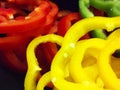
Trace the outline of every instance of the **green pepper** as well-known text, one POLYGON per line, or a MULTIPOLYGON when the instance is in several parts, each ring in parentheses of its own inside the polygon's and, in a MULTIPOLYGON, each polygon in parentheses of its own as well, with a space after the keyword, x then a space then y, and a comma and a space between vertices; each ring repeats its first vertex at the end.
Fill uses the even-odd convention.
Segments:
MULTIPOLYGON (((110 17, 120 16, 120 0, 89 0, 89 4, 93 7, 99 10, 102 10, 103 11, 110 17)), ((116 52, 114 54, 115 57, 120 57, 120 50, 116 50, 116 52)), ((94 36, 94 34, 96 32, 92 32, 94 36)), ((80 1, 81 1, 82 0, 80 0, 80 1)), ((85 0, 83 0, 83 1, 84 1, 85 0)))
MULTIPOLYGON (((90 5, 90 0, 79 0, 79 8, 80 14, 81 14, 83 18, 94 17, 93 11, 92 13, 89 9, 90 5)), ((102 31, 104 30, 99 29, 91 31, 91 33, 92 37, 96 37, 106 39, 106 36, 104 32, 102 31)))
POLYGON ((90 5, 96 8, 105 12, 108 16, 113 16, 111 17, 115 16, 119 16, 120 14, 120 0, 90 0, 89 3, 90 1, 90 5))

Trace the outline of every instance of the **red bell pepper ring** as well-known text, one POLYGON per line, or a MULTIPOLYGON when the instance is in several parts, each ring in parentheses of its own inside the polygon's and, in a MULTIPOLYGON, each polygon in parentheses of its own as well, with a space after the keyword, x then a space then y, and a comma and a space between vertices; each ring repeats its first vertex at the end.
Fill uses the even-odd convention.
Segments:
POLYGON ((36 53, 35 51, 36 56, 41 68, 42 68, 41 74, 46 73, 48 71, 49 71, 51 63, 51 62, 53 59, 53 58, 58 50, 57 46, 56 45, 56 44, 48 42, 47 43, 41 44, 36 48, 36 53))
MULTIPOLYGON (((41 35, 41 34, 46 32, 47 31, 44 32, 45 28, 46 29, 45 27, 47 27, 49 33, 49 31, 48 27, 50 28, 52 27, 54 23, 53 23, 57 14, 58 10, 58 6, 53 3, 48 1, 41 1, 41 3, 39 7, 38 7, 27 16, 31 17, 33 18, 24 19, 24 15, 22 18, 21 16, 14 19, 17 19, 15 20, 7 20, 5 19, 1 20, 0 27, 1 28, 4 30, 0 31, 1 35, 3 34, 7 35, 0 38, 0 44, 2 52, 4 57, 3 62, 10 68, 12 68, 12 70, 16 70, 20 72, 26 72, 27 68, 26 68, 27 66, 25 62, 27 62, 26 61, 25 57, 24 59, 21 57, 23 57, 27 54, 23 53, 25 54, 22 53, 22 56, 19 55, 21 54, 20 52, 22 52, 26 51, 26 47, 25 49, 21 49, 24 51, 20 51, 20 49, 17 50, 18 52, 15 52, 14 53, 14 48, 15 50, 16 51, 17 48, 22 47, 19 45, 25 46, 21 44, 24 44, 25 44, 30 41, 33 37, 30 36, 34 35, 34 37, 36 33, 38 34, 36 35, 41 35), (22 30, 24 29, 24 31, 18 31, 19 28, 24 28, 22 30), (33 28, 31 28, 30 24, 34 24, 33 25, 33 28), (22 58, 23 60, 25 61, 21 62, 22 58), (40 30, 41 31, 34 31, 36 30, 40 30), (35 25, 36 25, 35 28, 34 25, 35 25), (6 26, 5 24, 6 22, 6 26), (40 32, 38 33, 36 32, 40 32), (16 22, 18 23, 15 23, 16 22), (41 23, 38 23, 39 22, 41 23), (36 24, 37 22, 37 25, 36 24), (41 25, 38 25, 39 24, 41 25)), ((54 45, 50 45, 50 49, 49 47, 47 50, 43 50, 45 54, 48 54, 43 56, 45 57, 46 55, 47 62, 49 63, 51 58, 53 57, 53 55, 55 49, 53 49, 54 45), (48 58, 49 53, 46 51, 53 52, 50 55, 52 54, 52 57, 49 57, 48 58)), ((39 58, 43 60, 45 59, 43 58, 39 58)), ((6 13, 5 13, 6 15, 8 14, 6 13)), ((48 69, 48 66, 47 67, 48 69)))
POLYGON ((0 15, 6 18, 7 20, 12 19, 13 19, 13 14, 16 12, 14 10, 10 8, 6 9, 7 8, 0 8, 0 15))
MULTIPOLYGON (((27 43, 31 40, 27 37, 25 36, 15 35, 11 36, 13 35, 9 36, 6 36, 0 37, 0 50, 4 50, 17 48, 24 43, 27 43)), ((4 34, 3 33, 3 35, 4 35, 4 34)))
POLYGON ((52 24, 53 26, 53 22, 56 20, 58 12, 58 8, 56 4, 50 1, 49 2, 51 6, 51 10, 49 14, 48 12, 47 19, 45 25, 45 29, 49 28, 50 30, 49 26, 50 28, 52 24))
POLYGON ((23 46, 21 50, 23 51, 17 50, 11 50, 13 49, 1 51, 2 57, 2 59, 1 60, 4 65, 5 66, 10 70, 11 70, 18 73, 26 73, 27 69, 26 55, 25 57, 26 53, 25 55, 26 48, 23 49, 23 46))
POLYGON ((80 15, 78 14, 80 13, 75 12, 73 13, 71 13, 63 17, 58 23, 58 34, 62 36, 64 36, 67 31, 71 26, 73 23, 81 19, 80 15))
POLYGON ((7 21, 7 20, 4 16, 0 15, 0 23, 3 22, 7 21))
MULTIPOLYGON (((36 29, 36 32, 34 31, 32 33, 34 36, 37 36, 41 34, 48 34, 50 32, 51 27, 53 27, 54 24, 56 20, 57 17, 57 14, 58 14, 58 8, 56 4, 50 1, 48 1, 51 7, 51 9, 46 17, 46 22, 44 22, 44 25, 37 29, 36 29)), ((31 33, 31 32, 30 33, 31 33)))
POLYGON ((20 4, 36 4, 34 3, 41 1, 39 0, 6 0, 9 2, 20 4))
POLYGON ((57 52, 58 50, 57 46, 56 45, 56 44, 48 42, 49 43, 47 43, 42 46, 43 48, 43 52, 49 64, 50 66, 51 64, 51 63, 53 59, 53 58, 57 52))
MULTIPOLYGON (((45 27, 49 27, 47 26, 51 27, 49 26, 53 23, 54 19, 54 16, 55 18, 58 11, 58 7, 55 4, 51 2, 47 2, 46 0, 46 2, 42 1, 42 5, 41 3, 40 6, 36 8, 36 10, 31 12, 28 16, 33 18, 29 19, 29 21, 24 19, 23 16, 21 20, 21 17, 17 18, 17 20, 13 21, 15 20, 8 21, 3 17, 2 16, 1 20, 3 23, 0 23, 0 28, 1 28, 0 32, 4 34, 5 33, 6 35, 6 32, 7 30, 7 34, 8 34, 9 31, 10 34, 13 33, 20 31, 24 29, 24 34, 23 32, 22 35, 22 36, 27 34, 28 35, 26 36, 35 34, 40 35, 48 31, 42 28, 45 27), (42 27, 38 29, 34 29, 34 25, 38 27, 42 27), (46 12, 49 14, 45 16, 43 15, 46 12), (41 25, 35 25, 37 22, 38 24, 42 23, 43 24, 41 25), (29 32, 28 27, 29 29, 31 28, 32 30, 33 28, 33 32, 30 30, 29 32), (32 27, 32 28, 31 27, 31 26, 26 26, 29 25, 32 24, 32 27), (37 21, 33 22, 31 21, 35 20, 37 21), (23 29, 19 30, 17 30, 21 28, 23 28, 23 29), (5 26, 4 22, 5 24, 7 21, 7 23, 5 26), (39 14, 41 15, 39 17, 38 13, 39 14), (38 16, 37 18, 36 15, 38 15, 38 16), (44 24, 45 22, 45 25, 42 25, 44 24), (25 27, 27 28, 26 30, 25 27), (50 6, 51 4, 51 8, 50 6), (5 32, 4 30, 5 30, 6 30, 5 32), (8 23, 9 22, 11 23, 8 23), (39 22, 41 23, 38 23, 39 22), (14 31, 16 32, 13 32, 14 31)), ((24 39, 23 38, 19 37, 16 34, 15 36, 11 36, 2 38, 0 38, 1 40, 0 44, 2 45, 0 46, 6 46, 5 49, 7 46, 8 44, 8 47, 13 45, 12 44, 12 42, 14 47, 15 45, 13 44, 18 42, 19 43, 18 41, 22 41, 20 40, 23 39, 24 42, 24 39), (16 40, 15 38, 16 37, 16 40)), ((0 9, 2 11, 1 14, 4 15, 2 14, 6 15, 10 15, 14 12, 13 11, 12 9, 0 9)), ((19 34, 18 32, 19 36, 22 34, 20 33, 19 34)))
POLYGON ((37 28, 38 28, 43 25, 43 24, 46 20, 46 15, 49 13, 50 9, 50 4, 46 1, 41 1, 41 2, 39 6, 40 7, 35 8, 34 11, 32 11, 28 16, 27 15, 25 20, 10 20, 6 22, 0 23, 0 33, 24 33, 22 32, 26 33, 24 32, 35 30, 37 28))
MULTIPOLYGON (((77 21, 81 19, 82 19, 82 18, 78 12, 70 12, 72 13, 68 13, 68 15, 64 16, 58 23, 58 30, 57 34, 62 35, 60 36, 64 36, 67 31, 72 25, 73 24, 77 21)), ((85 39, 90 38, 89 34, 87 34, 82 37, 79 39, 85 39)))

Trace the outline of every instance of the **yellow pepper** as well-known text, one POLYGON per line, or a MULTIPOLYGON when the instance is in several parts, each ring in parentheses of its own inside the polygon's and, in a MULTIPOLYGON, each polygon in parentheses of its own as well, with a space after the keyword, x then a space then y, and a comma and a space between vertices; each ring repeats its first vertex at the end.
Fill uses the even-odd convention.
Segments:
MULTIPOLYGON (((92 39, 85 40, 81 42, 79 41, 76 46, 75 49, 75 51, 71 58, 70 63, 70 73, 75 82, 91 81, 94 81, 98 74, 97 69, 97 67, 93 68, 94 73, 92 73, 92 76, 94 76, 94 80, 91 79, 90 76, 89 76, 85 74, 85 70, 83 69, 82 62, 86 52, 88 53, 88 51, 91 55, 92 56, 88 58, 90 60, 85 61, 87 62, 85 63, 90 62, 91 57, 94 57, 93 59, 95 59, 93 64, 96 64, 97 60, 96 62, 99 53, 102 48, 103 48, 105 44, 105 40, 96 38, 92 39), (93 48, 89 51, 86 50, 88 49, 90 49, 88 48, 93 48)), ((87 55, 88 57, 88 54, 87 55)))
POLYGON ((79 37, 80 38, 84 35, 90 31, 98 28, 107 30, 108 32, 120 27, 119 21, 120 17, 114 17, 110 18, 106 17, 93 17, 91 18, 87 18, 79 21, 72 26, 68 31, 64 37, 59 37, 61 36, 51 34, 49 35, 41 36, 33 40, 29 45, 27 49, 28 70, 25 80, 25 90, 37 90, 43 90, 45 86, 48 82, 52 82, 55 90, 105 90, 120 90, 119 86, 120 86, 119 80, 118 79, 112 69, 112 68, 109 63, 110 58, 109 58, 112 53, 117 49, 120 48, 120 42, 117 41, 120 39, 119 35, 120 31, 120 30, 117 30, 112 33, 107 39, 108 40, 104 40, 96 38, 92 39, 84 40, 79 41, 79 37), (53 59, 51 66, 50 71, 41 77, 41 78, 37 84, 35 80, 41 69, 38 64, 37 59, 35 56, 35 52, 34 51, 36 47, 37 46, 42 43, 49 42, 54 42, 60 45, 61 47, 53 59), (92 65, 84 66, 84 67, 81 65, 82 61, 86 55, 91 55, 90 59, 94 58, 96 62, 95 61, 92 65), (96 71, 93 77, 89 77, 91 69, 95 69, 92 72, 96 71), (92 50, 95 52, 89 51, 87 50, 92 50), (94 68, 98 67, 98 69, 97 70, 94 68), (114 80, 115 84, 112 84, 114 80))
MULTIPOLYGON (((51 65, 51 77, 52 81, 55 86, 56 87, 60 90, 66 90, 66 87, 69 90, 75 90, 73 89, 80 90, 82 90, 81 88, 84 87, 84 88, 83 89, 84 90, 90 90, 90 85, 91 86, 94 84, 90 82, 87 82, 87 86, 86 83, 85 82, 82 86, 81 83, 73 83, 69 81, 65 80, 64 73, 65 63, 67 63, 70 59, 73 53, 74 53, 75 47, 76 44, 80 37, 81 37, 90 31, 98 28, 105 29, 108 31, 112 31, 116 28, 120 27, 119 21, 120 17, 115 17, 111 18, 105 17, 94 17, 92 18, 88 18, 81 20, 76 23, 70 28, 66 34, 62 43, 62 47, 61 48, 55 56, 51 65), (85 87, 84 86, 85 86, 87 87, 85 87)), ((91 88, 91 90, 100 90, 102 88, 98 88, 95 84, 95 87, 93 88, 91 88)))
POLYGON ((45 43, 51 41, 49 42, 58 43, 56 44, 61 45, 61 43, 63 39, 61 36, 59 36, 52 34, 51 34, 44 36, 40 36, 31 41, 32 42, 28 45, 27 52, 27 58, 28 68, 27 73, 25 79, 25 84, 24 82, 25 88, 25 90, 36 90, 36 79, 40 73, 41 69, 39 66, 37 59, 35 55, 35 50, 38 45, 42 43, 45 43))
POLYGON ((118 78, 114 72, 111 66, 110 61, 111 55, 116 51, 114 50, 120 49, 120 41, 119 43, 120 39, 120 34, 119 36, 120 32, 120 28, 119 30, 115 30, 108 38, 106 42, 107 43, 100 53, 98 61, 98 65, 100 74, 101 77, 104 82, 105 86, 112 89, 113 90, 120 90, 120 79, 118 79, 118 78))

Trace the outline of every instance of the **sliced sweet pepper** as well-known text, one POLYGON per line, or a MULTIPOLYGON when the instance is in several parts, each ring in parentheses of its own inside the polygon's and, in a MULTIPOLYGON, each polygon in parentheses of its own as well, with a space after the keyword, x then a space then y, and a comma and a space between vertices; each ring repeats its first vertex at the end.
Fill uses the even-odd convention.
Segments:
POLYGON ((81 19, 81 17, 79 13, 77 12, 72 12, 74 13, 70 13, 62 18, 58 23, 58 32, 57 30, 58 35, 64 36, 67 31, 72 25, 72 24, 81 19))
POLYGON ((24 33, 29 31, 34 30, 37 28, 38 28, 43 25, 43 24, 46 20, 46 17, 50 10, 50 4, 46 1, 41 1, 41 2, 38 7, 35 8, 29 15, 25 17, 25 20, 9 20, 5 22, 1 23, 0 24, 0 33, 19 33, 24 32, 24 33), (32 29, 31 27, 32 25, 32 29))
POLYGON ((105 47, 104 48, 100 53, 100 55, 98 61, 98 65, 100 73, 100 77, 101 76, 104 83, 105 83, 105 87, 110 88, 113 90, 118 90, 120 89, 119 85, 120 87, 120 83, 119 79, 115 73, 111 66, 111 58, 112 54, 116 51, 114 50, 120 49, 120 41, 119 43, 120 38, 119 33, 120 33, 120 29, 117 29, 119 30, 115 30, 112 34, 109 35, 111 36, 108 36, 105 47))
POLYGON ((9 70, 11 70, 17 73, 24 73, 25 74, 27 70, 27 66, 25 52, 27 50, 23 49, 23 50, 20 54, 20 49, 19 52, 14 51, 16 50, 9 49, 11 50, 5 50, 1 52, 3 56, 1 56, 5 58, 2 59, 2 61, 7 68, 9 68, 9 70))
POLYGON ((91 6, 92 6, 100 10, 104 11, 107 15, 112 17, 115 16, 120 16, 120 5, 119 7, 120 1, 118 0, 89 0, 91 6))
MULTIPOLYGON (((86 52, 92 56, 90 57, 95 57, 93 58, 89 58, 88 62, 90 62, 90 59, 94 59, 95 62, 97 62, 97 58, 101 49, 104 47, 106 42, 104 41, 106 40, 101 39, 93 38, 95 39, 90 39, 78 42, 76 48, 75 46, 76 51, 75 49, 74 53, 71 58, 70 63, 70 73, 75 82, 91 81, 95 82, 96 77, 97 79, 98 74, 97 70, 96 71, 95 69, 93 74, 92 72, 93 78, 90 78, 90 76, 87 76, 87 75, 83 69, 82 63, 84 59, 84 57, 86 53, 86 52), (89 48, 93 48, 89 51, 91 53, 88 53, 87 49, 91 49, 89 48)), ((97 63, 93 63, 93 65, 95 64, 97 63)), ((97 69, 97 67, 95 68, 97 69)))
MULTIPOLYGON (((57 27, 58 26, 57 34, 63 36, 64 36, 67 31, 67 29, 68 31, 70 27, 76 22, 81 19, 82 19, 79 13, 77 12, 73 12, 69 13, 61 19, 60 18, 60 22, 59 20, 57 27)), ((87 34, 82 37, 81 38, 81 39, 85 39, 89 38, 89 34, 87 34)))
POLYGON ((47 35, 42 37, 40 36, 33 40, 28 46, 27 51, 27 55, 28 69, 25 80, 25 90, 36 90, 36 80, 38 76, 39 75, 42 68, 39 67, 39 64, 36 57, 34 52, 36 48, 39 44, 44 43, 51 41, 51 42, 56 43, 59 45, 61 45, 61 43, 63 39, 61 36, 53 35, 55 34, 49 34, 51 35, 47 35))
MULTIPOLYGON (((89 10, 91 5, 90 4, 90 0, 79 0, 79 10, 83 18, 94 17, 94 12, 93 12, 89 10)), ((95 30, 90 32, 93 34, 91 36, 93 37, 97 37, 105 39, 106 37, 105 32, 104 34, 103 30, 95 30)), ((100 15, 100 14, 99 13, 99 15, 100 15)))
POLYGON ((24 44, 29 42, 31 40, 29 38, 25 36, 16 35, 12 35, 8 36, 10 35, 7 36, 3 34, 0 34, 5 36, 1 36, 0 39, 0 50, 4 50, 11 49, 18 48, 18 46, 21 46, 24 42, 24 44))
POLYGON ((77 83, 73 83, 69 81, 66 80, 64 74, 64 69, 66 65, 66 61, 67 62, 70 60, 71 56, 74 52, 74 49, 76 44, 80 37, 81 37, 87 33, 88 32, 97 28, 106 29, 109 33, 109 31, 113 31, 116 28, 120 27, 119 20, 120 17, 109 18, 105 17, 95 17, 91 18, 87 18, 79 21, 72 26, 68 31, 64 37, 64 39, 62 43, 62 47, 61 48, 55 56, 51 65, 51 79, 56 88, 60 89, 61 90, 66 90, 66 88, 70 90, 76 89, 77 90, 81 89, 86 90, 91 90, 89 89, 96 90, 103 90, 99 87, 95 85, 97 84, 87 81, 81 83, 83 84, 77 83))
MULTIPOLYGON (((35 31, 37 32, 34 32, 34 29, 32 33, 36 35, 44 34, 48 34, 50 29, 53 25, 53 24, 57 17, 58 12, 58 8, 56 4, 50 1, 47 2, 50 4, 50 10, 48 14, 46 16, 46 21, 42 23, 43 25, 43 26, 39 24, 41 27, 37 28, 39 29, 35 31)), ((30 33, 31 33, 31 32, 30 31, 30 33)))
MULTIPOLYGON (((41 77, 41 79, 38 84, 37 89, 39 89, 43 90, 44 86, 50 81, 53 83, 54 87, 60 90, 67 90, 65 89, 74 90, 72 89, 81 90, 111 90, 111 89, 115 90, 119 90, 119 83, 120 85, 118 78, 116 78, 115 73, 111 72, 111 68, 108 61, 111 60, 108 58, 110 53, 111 55, 114 51, 114 49, 118 49, 119 47, 119 42, 116 42, 120 39, 119 35, 120 29, 118 32, 117 30, 107 38, 107 40, 99 39, 95 39, 83 40, 79 41, 79 37, 80 38, 87 33, 97 28, 105 29, 109 32, 114 30, 115 29, 120 27, 119 21, 120 17, 115 17, 111 18, 105 17, 90 17, 92 18, 87 18, 79 21, 72 25, 72 26, 67 32, 64 37, 63 37, 56 35, 51 35, 41 36, 33 40, 29 45, 27 49, 28 69, 28 71, 25 80, 25 89, 28 90, 35 90, 36 88, 36 81, 37 75, 41 72, 39 72, 41 69, 38 64, 37 59, 34 52, 35 51, 35 47, 42 43, 48 42, 49 41, 58 43, 61 47, 59 51, 58 51, 53 59, 51 66, 50 72, 47 73, 41 77), (76 57, 72 57, 72 55, 76 54, 77 51, 74 50, 78 49, 80 47, 82 51, 81 53, 81 57, 80 57, 82 60, 83 54, 84 54, 86 49, 91 47, 95 49, 95 52, 90 51, 86 53, 93 55, 97 60, 97 63, 94 64, 99 65, 98 71, 99 69, 100 71, 97 81, 95 80, 94 82, 94 80, 97 76, 98 72, 96 71, 95 77, 90 77, 90 78, 83 73, 81 74, 82 76, 79 80, 74 77, 72 78, 74 79, 70 79, 71 77, 70 72, 67 67, 71 59, 73 60, 75 58, 78 62, 78 54, 74 56, 76 57), (108 74, 111 74, 113 81, 111 81, 112 79, 109 79, 111 77, 105 78, 107 75, 107 73, 106 73, 102 73, 102 69, 105 72, 107 67, 108 72, 109 70, 108 74), (106 68, 103 67, 102 66, 107 64, 106 68), (116 84, 115 86, 115 84, 111 85, 113 83, 114 80, 116 84), (117 47, 114 47, 113 47, 115 44, 117 44, 117 47), (107 48, 106 47, 110 44, 111 45, 107 48), (112 47, 112 49, 109 49, 109 47, 112 47), (100 54, 100 57, 98 57, 98 54, 100 54), (105 59, 107 60, 104 60, 104 56, 105 54, 105 59), (48 79, 46 78, 48 75, 48 79), (100 21, 97 23, 95 22, 100 21), (110 82, 108 83, 109 80, 110 82), (105 83, 105 88, 104 86, 105 83), (98 44, 97 42, 98 40, 98 44), (89 41, 89 45, 88 43, 89 41), (104 55, 103 53, 104 51, 104 55), (99 77, 100 75, 100 79, 99 77), (103 82, 102 80, 103 78, 103 82), (103 83, 104 81, 104 85, 103 83)), ((88 66, 88 70, 86 70, 89 74, 89 68, 92 68, 88 66)), ((97 67, 93 65, 92 69, 94 69, 97 67)), ((70 64, 73 65, 73 70, 75 66, 76 68, 75 64, 70 64)), ((80 66, 77 63, 78 67, 80 66)), ((81 68, 80 71, 82 71, 81 68)))

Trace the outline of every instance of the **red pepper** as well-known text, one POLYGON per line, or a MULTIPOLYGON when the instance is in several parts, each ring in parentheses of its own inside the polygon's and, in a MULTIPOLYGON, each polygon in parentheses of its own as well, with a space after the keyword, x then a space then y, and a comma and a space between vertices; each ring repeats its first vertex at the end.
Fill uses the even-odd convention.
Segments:
MULTIPOLYGON (((23 14, 23 16, 19 16, 15 17, 14 16, 14 14, 19 13, 25 14, 24 13, 24 11, 22 12, 18 10, 21 8, 15 8, 17 7, 12 4, 9 5, 13 7, 9 9, 0 9, 2 11, 0 14, 0 16, 3 18, 0 18, 1 23, 0 24, 0 45, 1 55, 2 53, 1 61, 9 68, 16 71, 21 72, 26 72, 27 68, 26 59, 25 57, 26 47, 25 47, 29 42, 31 40, 35 37, 42 34, 46 34, 51 32, 51 27, 53 27, 58 12, 58 8, 56 4, 52 3, 51 1, 47 1, 41 0, 38 6, 29 14, 25 17, 23 14), (10 10, 14 10, 16 12, 9 12, 10 10), (13 16, 13 19, 9 18, 10 15, 13 16), (25 48, 22 48, 23 47, 25 48)), ((41 50, 40 52, 44 53, 44 57, 43 55, 41 56, 40 54, 40 60, 41 58, 43 62, 46 59, 47 65, 50 65, 51 60, 56 51, 56 46, 53 44, 48 44, 46 45, 50 47, 49 48, 41 50), (46 58, 44 58, 45 56, 46 58)), ((41 48, 43 48, 42 45, 41 48)), ((46 66, 45 67, 46 69, 46 66)), ((47 67, 48 69, 48 66, 47 67)))
POLYGON ((5 66, 10 70, 11 70, 18 73, 26 73, 27 69, 26 54, 25 55, 26 51, 26 47, 22 45, 22 47, 18 47, 18 49, 13 49, 15 50, 11 49, 2 51, 1 52, 2 57, 1 55, 1 61, 4 65, 5 66))
POLYGON ((20 4, 33 4, 37 2, 37 3, 41 0, 6 0, 9 2, 20 4))
POLYGON ((34 30, 44 25, 42 24, 46 22, 46 17, 50 10, 50 4, 46 1, 41 1, 40 5, 32 11, 29 15, 25 17, 25 20, 9 20, 5 22, 1 23, 0 24, 0 33, 23 33, 34 30))
MULTIPOLYGON (((37 29, 36 32, 34 31, 32 33, 34 36, 37 36, 41 34, 47 34, 53 31, 50 31, 52 26, 53 27, 55 23, 57 17, 57 14, 58 14, 58 8, 56 4, 50 1, 48 1, 51 7, 51 9, 46 17, 46 22, 44 22, 44 25, 37 29)), ((31 32, 30 33, 31 33, 31 32)))
POLYGON ((4 16, 0 15, 0 23, 3 22, 7 21, 7 20, 4 16))
POLYGON ((0 15, 4 17, 8 20, 13 19, 13 14, 16 12, 11 8, 7 8, 9 9, 4 8, 0 8, 0 15))
POLYGON ((94 14, 96 16, 104 16, 104 12, 93 7, 90 7, 90 9, 94 14))
POLYGON ((47 42, 49 43, 45 43, 42 47, 43 47, 43 52, 49 64, 50 65, 53 59, 53 58, 57 52, 58 50, 57 45, 53 43, 47 42))
MULTIPOLYGON (((76 22, 81 19, 82 19, 82 18, 78 12, 70 12, 72 13, 68 13, 68 15, 64 16, 58 23, 58 32, 57 33, 62 36, 64 36, 68 29, 76 22)), ((89 34, 87 34, 82 37, 79 39, 85 39, 90 38, 89 34)))
POLYGON ((58 26, 58 34, 62 36, 64 36, 67 31, 71 26, 71 25, 82 18, 80 17, 79 13, 75 12, 73 13, 71 13, 65 16, 59 21, 58 26))
MULTIPOLYGON (((27 37, 18 35, 12 35, 14 36, 10 35, 12 36, 6 36, 5 34, 5 37, 3 33, 3 36, 0 37, 0 50, 4 50, 17 48, 24 43, 27 43, 31 40, 27 37)), ((1 35, 2 35, 2 34, 1 33, 1 35)))

